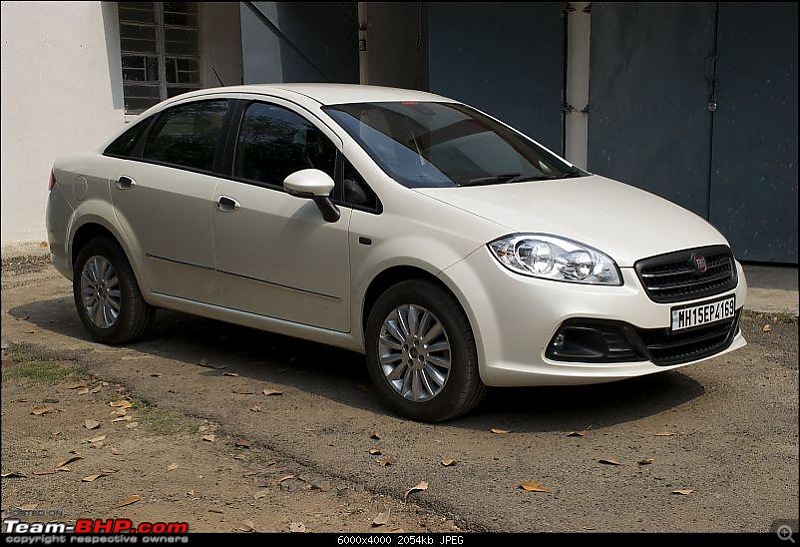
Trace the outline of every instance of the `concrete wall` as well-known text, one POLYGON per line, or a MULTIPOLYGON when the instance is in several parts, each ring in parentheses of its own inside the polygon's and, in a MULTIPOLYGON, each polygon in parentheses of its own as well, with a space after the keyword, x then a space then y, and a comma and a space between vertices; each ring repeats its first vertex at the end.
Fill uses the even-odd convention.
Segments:
POLYGON ((226 86, 242 84, 242 43, 239 6, 239 2, 204 2, 200 8, 201 32, 201 42, 203 62, 203 85, 207 87, 216 87, 220 85, 212 67, 216 70, 226 86))
POLYGON ((95 2, 2 2, 2 88, 2 157, 0 161, 2 197, 2 243, 30 240, 43 240, 45 236, 44 218, 49 174, 54 159, 63 155, 84 151, 101 145, 124 122, 118 35, 114 31, 119 26, 104 24, 107 19, 116 20, 116 4, 95 2), (113 30, 108 36, 105 29, 113 30))
POLYGON ((357 38, 358 34, 357 6, 355 2, 253 2, 256 11, 242 4, 241 13, 243 68, 245 83, 317 82, 358 83, 359 79, 357 38))

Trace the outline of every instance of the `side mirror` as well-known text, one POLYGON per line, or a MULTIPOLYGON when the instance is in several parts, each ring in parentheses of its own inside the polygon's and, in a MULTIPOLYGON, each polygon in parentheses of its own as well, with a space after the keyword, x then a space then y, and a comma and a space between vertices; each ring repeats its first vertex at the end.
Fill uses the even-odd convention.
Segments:
POLYGON ((336 222, 340 217, 340 212, 338 208, 329 197, 335 186, 333 179, 323 171, 316 169, 305 169, 292 173, 284 179, 283 186, 288 194, 301 198, 312 199, 320 210, 325 221, 330 222, 336 222))

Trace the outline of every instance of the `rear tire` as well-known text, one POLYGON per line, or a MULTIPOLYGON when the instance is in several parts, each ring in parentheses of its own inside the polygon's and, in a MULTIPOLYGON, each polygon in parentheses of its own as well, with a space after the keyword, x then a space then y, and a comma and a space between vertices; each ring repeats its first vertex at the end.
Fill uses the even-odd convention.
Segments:
POLYGON ((369 315, 365 335, 366 359, 370 376, 385 405, 398 414, 414 420, 436 422, 452 419, 468 412, 484 398, 487 389, 480 379, 475 339, 467 316, 454 296, 439 285, 427 280, 408 280, 390 287, 378 298, 369 315))
POLYGON ((143 298, 130 263, 122 250, 116 242, 104 237, 99 237, 89 241, 79 252, 73 273, 73 295, 79 317, 86 328, 95 339, 105 344, 122 344, 134 341, 142 335, 152 323, 154 316, 154 310, 143 298))

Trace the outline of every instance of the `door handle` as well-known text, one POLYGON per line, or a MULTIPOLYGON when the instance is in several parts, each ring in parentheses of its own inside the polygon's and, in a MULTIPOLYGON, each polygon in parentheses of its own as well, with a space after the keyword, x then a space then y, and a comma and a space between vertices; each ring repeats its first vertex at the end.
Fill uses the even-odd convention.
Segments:
POLYGON ((235 212, 241 208, 241 204, 236 200, 230 197, 226 196, 220 196, 217 200, 217 209, 221 212, 235 212))
POLYGON ((121 190, 130 190, 136 186, 136 182, 131 178, 127 176, 121 176, 116 182, 117 188, 121 190))

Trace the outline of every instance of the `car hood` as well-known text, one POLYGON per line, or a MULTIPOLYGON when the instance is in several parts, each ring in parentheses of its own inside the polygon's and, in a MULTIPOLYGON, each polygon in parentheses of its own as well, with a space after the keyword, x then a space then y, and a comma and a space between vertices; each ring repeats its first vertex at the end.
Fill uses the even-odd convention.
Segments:
POLYGON ((620 267, 631 267, 639 259, 684 249, 709 245, 728 244, 723 236, 702 218, 664 199, 634 187, 602 177, 595 175, 577 178, 469 187, 415 189, 419 193, 486 219, 508 228, 510 232, 535 232, 565 237, 591 246, 611 256, 620 267))

